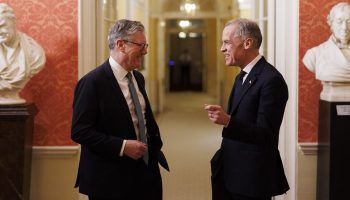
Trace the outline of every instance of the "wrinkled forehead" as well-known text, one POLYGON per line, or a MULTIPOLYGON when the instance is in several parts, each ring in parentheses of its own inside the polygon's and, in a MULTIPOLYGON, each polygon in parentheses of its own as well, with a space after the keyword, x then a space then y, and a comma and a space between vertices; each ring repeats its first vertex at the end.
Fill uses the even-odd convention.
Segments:
POLYGON ((229 25, 225 27, 222 34, 222 38, 223 40, 227 40, 231 39, 234 35, 234 34, 236 31, 236 26, 234 25, 229 25))

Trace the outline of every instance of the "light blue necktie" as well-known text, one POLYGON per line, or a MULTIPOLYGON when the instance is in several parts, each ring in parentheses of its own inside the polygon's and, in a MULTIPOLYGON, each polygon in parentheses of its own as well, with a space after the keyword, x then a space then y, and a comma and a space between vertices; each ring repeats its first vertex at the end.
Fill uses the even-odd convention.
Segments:
MULTIPOLYGON (((135 108, 138 120, 139 134, 139 140, 144 143, 147 144, 146 129, 143 116, 141 105, 134 85, 132 76, 131 72, 128 72, 127 75, 128 81, 128 85, 135 108)), ((148 150, 147 150, 144 155, 143 158, 146 164, 148 165, 148 160, 149 156, 148 154, 148 150)))

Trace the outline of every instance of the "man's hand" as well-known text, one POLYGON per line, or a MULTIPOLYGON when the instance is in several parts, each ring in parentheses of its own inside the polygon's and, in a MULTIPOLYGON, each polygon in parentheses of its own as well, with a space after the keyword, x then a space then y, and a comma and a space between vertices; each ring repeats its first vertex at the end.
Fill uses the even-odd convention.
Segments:
POLYGON ((205 104, 204 109, 207 110, 209 119, 213 122, 217 124, 223 125, 225 126, 229 123, 230 119, 230 115, 227 114, 221 106, 217 105, 213 105, 205 104))
POLYGON ((137 140, 127 140, 124 149, 124 155, 125 155, 132 158, 132 159, 136 160, 140 158, 144 155, 147 150, 147 145, 137 140))

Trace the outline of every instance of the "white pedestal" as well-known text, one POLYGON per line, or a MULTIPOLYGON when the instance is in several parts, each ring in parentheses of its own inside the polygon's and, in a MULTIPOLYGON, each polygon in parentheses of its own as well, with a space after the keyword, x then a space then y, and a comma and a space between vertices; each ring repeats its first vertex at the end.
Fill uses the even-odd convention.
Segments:
POLYGON ((323 88, 320 95, 320 99, 325 101, 332 102, 350 102, 350 82, 345 83, 339 82, 322 82, 323 88))

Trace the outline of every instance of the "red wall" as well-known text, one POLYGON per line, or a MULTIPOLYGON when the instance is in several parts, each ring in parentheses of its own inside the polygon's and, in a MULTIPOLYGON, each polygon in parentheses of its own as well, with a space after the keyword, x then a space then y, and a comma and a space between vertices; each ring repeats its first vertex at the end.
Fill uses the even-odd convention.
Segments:
MULTIPOLYGON (((39 110, 35 120, 34 145, 70 145, 74 144, 70 139, 70 125, 72 110, 71 111, 72 98, 74 87, 77 80, 78 52, 77 24, 78 6, 77 0, 2 0, 2 2, 8 3, 15 11, 18 29, 28 34, 41 44, 46 53, 47 62, 43 70, 32 79, 20 94, 26 99, 35 103, 39 110)), ((298 130, 299 142, 316 142, 318 129, 318 104, 321 85, 319 81, 314 79, 314 74, 308 71, 302 63, 302 59, 306 50, 327 40, 331 33, 326 22, 326 18, 332 6, 341 1, 337 0, 300 0, 300 8, 299 59, 299 87, 298 130)))
POLYGON ((314 74, 307 70, 302 61, 302 59, 307 49, 315 46, 327 40, 331 34, 330 29, 327 23, 327 16, 332 7, 339 2, 350 2, 350 0, 345 1, 333 0, 300 0, 299 20, 299 67, 299 101, 298 134, 299 142, 317 142, 318 136, 318 116, 319 96, 322 89, 320 81, 316 80, 314 74))
POLYGON ((47 60, 44 69, 38 74, 32 78, 20 94, 28 101, 35 103, 39 111, 35 118, 34 135, 34 145, 47 146, 73 145, 75 143, 70 140, 70 127, 72 112, 71 106, 72 102, 74 87, 78 77, 78 32, 77 28, 78 24, 78 0, 1 0, 10 5, 15 11, 18 29, 32 37, 44 48, 47 60))

